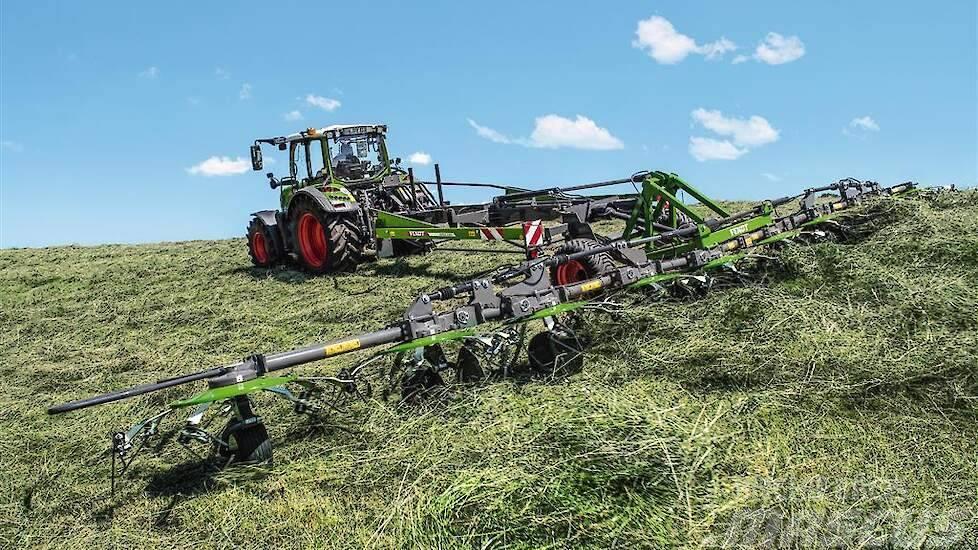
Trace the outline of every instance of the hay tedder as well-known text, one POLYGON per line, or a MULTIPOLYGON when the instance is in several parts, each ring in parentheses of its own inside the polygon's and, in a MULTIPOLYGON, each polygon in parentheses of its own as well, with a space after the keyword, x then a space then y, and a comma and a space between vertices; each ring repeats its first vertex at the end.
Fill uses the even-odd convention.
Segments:
MULTIPOLYGON (((845 229, 835 218, 872 197, 909 197, 920 191, 912 182, 885 188, 874 182, 847 179, 793 195, 764 201, 744 211, 730 213, 673 174, 649 171, 592 186, 632 183, 639 191, 634 196, 582 200, 559 191, 511 191, 512 207, 447 207, 442 200, 435 202, 411 178, 393 170, 367 186, 335 191, 313 191, 294 182, 283 196, 284 207, 297 209, 283 219, 298 218, 300 236, 303 216, 323 197, 333 209, 355 218, 362 210, 337 210, 352 202, 349 194, 364 190, 357 202, 396 197, 411 219, 396 213, 377 217, 377 235, 400 235, 398 223, 415 224, 424 211, 430 221, 450 224, 438 229, 409 230, 454 233, 453 223, 471 214, 481 221, 510 209, 534 209, 539 201, 547 203, 546 212, 570 212, 573 237, 551 253, 541 252, 477 278, 421 294, 398 318, 377 329, 279 353, 255 354, 233 363, 50 407, 49 414, 65 413, 195 382, 207 382, 206 391, 170 403, 162 411, 112 435, 113 480, 117 461, 125 468, 148 440, 160 434, 164 418, 183 411, 190 412, 184 422, 170 430, 184 446, 199 441, 223 462, 259 462, 271 459, 272 445, 262 419, 254 412, 252 396, 265 391, 289 401, 296 413, 313 415, 352 414, 343 405, 377 396, 411 402, 447 386, 521 374, 544 377, 565 376, 581 369, 588 340, 581 312, 607 309, 606 299, 614 292, 644 292, 649 300, 678 285, 701 284, 732 270, 733 264, 758 249, 791 240, 805 242, 832 237, 845 229), (313 362, 368 350, 365 357, 331 374, 314 376, 289 370, 313 362), (622 234, 601 236, 590 230, 591 212, 573 214, 580 204, 625 222, 622 234), (697 201, 696 207, 681 200, 680 190, 697 201), (216 432, 204 429, 215 420, 221 421, 216 432), (541 321, 542 329, 527 330, 533 321, 541 321), (389 194, 373 192, 386 184, 389 194), (313 202, 295 204, 300 195, 313 202), (525 348, 526 362, 519 359, 525 348)), ((280 141, 290 147, 306 147, 313 136, 298 136, 280 141)), ((353 135, 382 136, 382 127, 357 128, 353 135)), ((338 128, 315 134, 342 138, 345 129, 338 128)), ((382 140, 377 141, 382 158, 387 159, 382 140)))

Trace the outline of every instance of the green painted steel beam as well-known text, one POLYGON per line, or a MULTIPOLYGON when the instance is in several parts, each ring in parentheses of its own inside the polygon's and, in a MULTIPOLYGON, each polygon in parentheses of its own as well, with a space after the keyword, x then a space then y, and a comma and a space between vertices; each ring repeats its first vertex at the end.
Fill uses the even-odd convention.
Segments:
POLYGON ((542 319, 576 310, 586 305, 588 302, 565 302, 538 311, 529 316, 513 320, 513 322, 519 323, 542 319))
POLYGON ((474 335, 476 331, 473 328, 461 329, 439 333, 400 344, 396 345, 379 353, 388 354, 409 351, 421 347, 426 347, 444 342, 458 340, 474 335))
POLYGON ((227 386, 211 389, 187 399, 174 401, 170 404, 170 408, 183 408, 227 399, 272 387, 285 385, 295 380, 294 374, 289 376, 270 377, 266 376, 227 386))
POLYGON ((738 237, 768 226, 773 225, 774 221, 770 214, 765 214, 750 219, 744 222, 728 227, 716 230, 700 239, 700 248, 709 248, 738 237))
POLYGON ((523 228, 519 226, 486 228, 458 227, 446 227, 430 225, 418 225, 411 227, 394 227, 388 228, 376 227, 375 238, 406 239, 436 239, 459 240, 507 240, 523 242, 524 236, 523 228), (490 239, 485 236, 483 229, 499 235, 500 239, 494 237, 490 239))
POLYGON ((376 225, 379 229, 381 227, 388 228, 434 228, 438 226, 409 217, 385 211, 376 210, 376 225))

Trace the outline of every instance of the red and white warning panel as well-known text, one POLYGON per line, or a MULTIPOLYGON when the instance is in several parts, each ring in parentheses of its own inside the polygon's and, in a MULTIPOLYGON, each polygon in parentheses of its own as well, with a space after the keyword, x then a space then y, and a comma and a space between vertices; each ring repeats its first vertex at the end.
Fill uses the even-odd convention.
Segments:
POLYGON ((536 220, 523 223, 524 241, 527 248, 532 248, 540 246, 543 244, 544 231, 542 221, 540 220, 536 220))
POLYGON ((502 234, 499 228, 491 227, 480 227, 481 236, 481 240, 496 241, 506 240, 502 234))

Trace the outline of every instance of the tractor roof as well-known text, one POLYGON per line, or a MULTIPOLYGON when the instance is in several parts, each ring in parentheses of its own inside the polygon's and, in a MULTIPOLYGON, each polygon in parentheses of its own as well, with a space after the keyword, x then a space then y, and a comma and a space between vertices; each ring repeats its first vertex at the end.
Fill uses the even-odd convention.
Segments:
POLYGON ((348 136, 368 134, 385 134, 387 129, 386 125, 373 124, 354 124, 350 125, 331 125, 320 129, 310 128, 300 132, 273 138, 258 139, 256 142, 275 144, 282 144, 296 141, 300 141, 321 135, 326 137, 333 138, 341 136, 348 136))

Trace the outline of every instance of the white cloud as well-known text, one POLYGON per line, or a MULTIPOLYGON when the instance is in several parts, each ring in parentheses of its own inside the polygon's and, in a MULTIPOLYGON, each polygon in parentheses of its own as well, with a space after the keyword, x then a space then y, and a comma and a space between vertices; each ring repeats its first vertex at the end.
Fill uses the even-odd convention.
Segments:
POLYGON ((690 138, 689 147, 689 152, 696 160, 701 162, 709 160, 734 160, 747 153, 749 149, 743 148, 739 148, 729 141, 695 136, 690 138))
POLYGON ((221 67, 217 67, 215 70, 215 76, 220 79, 225 80, 230 78, 230 72, 221 67))
POLYGON ((229 157, 212 156, 204 161, 187 169, 187 172, 193 175, 214 176, 225 176, 241 174, 247 172, 250 168, 250 162, 246 159, 241 157, 237 157, 233 159, 229 157))
POLYGON ((305 98, 306 102, 311 105, 322 109, 331 112, 335 110, 341 106, 341 102, 335 99, 309 94, 305 98))
POLYGON ((478 135, 493 142, 505 144, 513 143, 513 140, 493 129, 485 126, 482 126, 470 118, 468 121, 469 125, 475 129, 478 135))
POLYGON ((778 176, 774 174, 766 172, 765 172, 761 174, 764 178, 772 182, 777 182, 781 181, 781 177, 778 176))
POLYGON ((158 77, 159 73, 159 69, 155 66, 151 66, 139 73, 140 78, 154 79, 158 77))
POLYGON ((869 116, 864 116, 862 117, 857 117, 850 121, 849 125, 850 127, 867 131, 879 132, 880 128, 877 122, 869 116))
POLYGON ((736 50, 737 48, 736 44, 722 36, 718 41, 702 45, 698 48, 697 52, 703 55, 710 60, 716 59, 722 57, 725 53, 736 50))
POLYGON ((535 127, 530 138, 532 147, 549 148, 557 148, 564 147, 593 150, 609 150, 622 149, 624 146, 622 141, 611 134, 607 129, 600 127, 592 120, 579 114, 572 120, 553 114, 549 114, 535 119, 535 127))
POLYGON ((739 64, 747 61, 750 60, 750 57, 746 55, 740 54, 742 55, 738 55, 732 60, 732 64, 739 64))
POLYGON ((293 110, 286 113, 282 117, 287 121, 296 121, 300 120, 304 117, 301 112, 297 110, 293 110))
POLYGON ((16 153, 20 153, 24 151, 23 145, 17 142, 9 140, 2 140, 0 143, 0 149, 10 151, 16 153))
POLYGON ((727 52, 736 50, 737 46, 731 41, 725 38, 721 38, 717 41, 698 46, 694 39, 677 31, 670 21, 660 16, 653 16, 648 19, 638 21, 636 32, 636 38, 632 43, 633 47, 643 50, 658 63, 665 64, 675 64, 682 61, 691 54, 698 54, 703 55, 708 59, 715 59, 721 57, 727 52))
POLYGON ((756 147, 777 141, 779 137, 779 132, 771 126, 769 122, 762 117, 755 115, 746 120, 732 117, 726 117, 718 110, 709 110, 698 108, 692 112, 692 117, 706 128, 722 136, 731 136, 735 144, 741 146, 756 147))
POLYGON ((432 159, 430 155, 424 152, 415 152, 408 157, 408 162, 414 164, 423 165, 427 165, 431 163, 432 159))
POLYGON ((244 83, 241 88, 239 92, 239 99, 244 100, 251 99, 252 95, 251 94, 252 86, 248 83, 244 83))
POLYGON ((511 138, 493 129, 479 124, 472 119, 468 119, 469 124, 475 129, 478 135, 497 143, 522 145, 526 147, 555 149, 563 147, 590 150, 610 150, 621 149, 625 146, 622 141, 613 135, 605 128, 600 127, 592 120, 579 114, 573 120, 554 114, 548 114, 535 119, 534 129, 529 138, 511 138))
POLYGON ((798 36, 785 37, 775 32, 769 32, 765 38, 757 47, 753 57, 757 60, 772 65, 778 65, 794 61, 802 57, 805 53, 805 48, 803 43, 798 36))
POLYGON ((762 117, 755 115, 745 119, 724 116, 719 110, 708 110, 699 107, 691 113, 692 118, 706 129, 729 139, 720 140, 695 136, 690 138, 689 152, 697 161, 716 160, 733 160, 745 154, 754 148, 777 141, 780 137, 779 131, 772 127, 768 121, 762 117))

